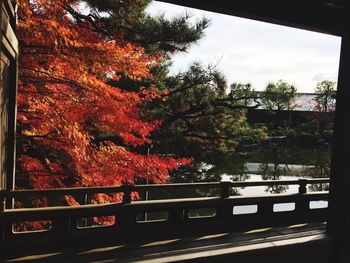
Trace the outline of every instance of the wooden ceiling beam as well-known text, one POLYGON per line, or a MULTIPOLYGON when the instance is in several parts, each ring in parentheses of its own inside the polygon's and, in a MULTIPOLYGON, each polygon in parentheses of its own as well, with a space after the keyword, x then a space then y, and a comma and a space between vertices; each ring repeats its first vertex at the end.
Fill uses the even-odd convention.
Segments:
POLYGON ((268 0, 263 1, 245 0, 237 0, 233 1, 221 0, 190 0, 161 0, 161 1, 194 8, 246 18, 266 22, 323 33, 341 36, 345 30, 350 24, 350 20, 349 3, 342 1, 333 1, 329 0, 325 1, 318 0, 290 1, 282 0, 284 1, 268 0))

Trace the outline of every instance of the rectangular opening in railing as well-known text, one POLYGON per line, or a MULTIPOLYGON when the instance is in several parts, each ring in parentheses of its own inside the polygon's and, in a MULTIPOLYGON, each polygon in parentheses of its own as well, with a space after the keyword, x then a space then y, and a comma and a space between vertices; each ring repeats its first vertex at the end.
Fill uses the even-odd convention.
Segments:
POLYGON ((136 222, 139 223, 158 222, 165 222, 169 220, 169 212, 167 211, 151 211, 149 212, 145 212, 137 213, 136 218, 136 222))
POLYGON ((29 232, 34 233, 50 231, 52 228, 52 221, 50 220, 42 220, 38 221, 29 221, 17 222, 13 224, 12 225, 12 231, 14 234, 27 233, 29 232))
POLYGON ((293 202, 289 202, 291 203, 278 203, 273 205, 273 212, 283 212, 294 211, 295 209, 295 203, 293 202))
POLYGON ((217 209, 215 208, 195 208, 193 209, 189 209, 188 212, 188 218, 190 219, 207 218, 212 218, 216 216, 217 214, 217 209))
POLYGON ((310 201, 309 204, 309 209, 321 209, 328 208, 328 201, 322 200, 318 201, 310 201))
POLYGON ((110 215, 108 216, 99 216, 89 217, 79 218, 76 222, 76 227, 79 229, 93 228, 102 227, 107 227, 114 226, 116 223, 116 216, 110 215))
POLYGON ((234 206, 233 209, 233 215, 239 215, 254 214, 258 212, 258 205, 243 205, 239 206, 234 206))

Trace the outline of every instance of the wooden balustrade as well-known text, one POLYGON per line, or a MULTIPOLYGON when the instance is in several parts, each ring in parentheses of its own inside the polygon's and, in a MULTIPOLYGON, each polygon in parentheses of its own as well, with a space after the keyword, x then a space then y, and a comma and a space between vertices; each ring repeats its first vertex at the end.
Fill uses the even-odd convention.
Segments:
POLYGON ((6 209, 0 213, 2 240, 4 244, 13 241, 32 242, 44 238, 57 241, 77 238, 84 236, 94 238, 98 236, 125 238, 125 235, 139 235, 167 233, 181 233, 181 231, 194 231, 223 228, 238 229, 247 226, 272 226, 277 224, 294 223, 305 223, 326 220, 327 207, 311 206, 319 201, 328 202, 328 192, 307 192, 307 185, 329 183, 329 179, 303 179, 297 180, 238 182, 191 183, 181 184, 151 185, 128 185, 117 187, 72 188, 60 189, 0 191, 0 200, 47 197, 53 198, 65 195, 83 196, 83 205, 77 206, 61 206, 38 208, 6 209), (185 198, 138 201, 131 200, 131 192, 137 192, 159 190, 170 192, 176 189, 218 189, 219 196, 212 197, 185 198), (295 194, 283 194, 251 197, 239 196, 230 196, 230 188, 262 186, 275 186, 277 185, 299 185, 299 191, 295 194), (87 204, 87 195, 93 195, 99 193, 123 193, 123 202, 97 205, 87 204), (20 222, 31 222, 49 220, 51 227, 45 231, 13 232, 13 225, 20 222), (98 227, 94 225, 77 226, 82 218, 102 217, 100 216, 112 216, 116 219, 113 225, 98 227), (139 220, 139 216, 147 214, 149 216, 156 213, 158 217, 139 220))

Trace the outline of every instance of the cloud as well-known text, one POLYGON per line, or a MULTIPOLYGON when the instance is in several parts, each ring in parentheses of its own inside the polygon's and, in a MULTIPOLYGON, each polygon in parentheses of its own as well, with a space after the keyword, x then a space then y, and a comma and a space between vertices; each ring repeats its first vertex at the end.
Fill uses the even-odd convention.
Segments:
POLYGON ((336 74, 320 73, 318 74, 317 74, 311 79, 314 81, 320 82, 324 80, 335 80, 337 79, 337 75, 336 74))
POLYGON ((175 73, 185 70, 192 61, 200 61, 206 64, 216 64, 220 60, 219 68, 223 71, 229 82, 251 82, 257 90, 263 89, 269 81, 275 81, 283 79, 294 84, 300 92, 312 92, 318 81, 326 79, 337 80, 341 38, 333 36, 277 25, 194 9, 153 1, 147 11, 153 15, 163 14, 169 18, 188 12, 193 15, 191 21, 193 22, 204 16, 211 19, 211 25, 205 32, 205 37, 190 48, 187 54, 178 54, 173 57, 173 65, 170 73, 175 73))

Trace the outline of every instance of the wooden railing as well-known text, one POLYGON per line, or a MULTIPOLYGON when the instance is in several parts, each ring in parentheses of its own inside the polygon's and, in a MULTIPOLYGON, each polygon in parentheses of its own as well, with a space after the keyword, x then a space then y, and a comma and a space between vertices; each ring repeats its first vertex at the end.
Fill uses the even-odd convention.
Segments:
POLYGON ((330 179, 302 179, 296 180, 240 182, 189 183, 181 184, 143 185, 111 187, 75 188, 60 189, 0 191, 0 200, 12 201, 27 198, 56 198, 60 196, 70 195, 82 200, 89 196, 99 193, 123 193, 123 202, 95 205, 89 204, 77 206, 61 206, 38 208, 6 209, 0 212, 0 223, 3 243, 24 241, 32 242, 36 240, 43 242, 43 238, 49 240, 66 240, 85 237, 92 239, 100 237, 109 238, 126 238, 132 236, 138 236, 175 233, 227 229, 238 229, 250 226, 271 226, 281 224, 305 223, 326 220, 328 196, 328 192, 307 192, 307 185, 316 184, 328 184, 330 179), (148 191, 161 190, 170 193, 176 189, 185 190, 205 189, 214 190, 219 194, 213 197, 207 197, 185 198, 136 201, 131 200, 131 193, 148 191), (248 197, 242 196, 230 196, 231 188, 266 186, 277 186, 279 185, 294 185, 299 186, 298 193, 248 197), (49 227, 41 231, 15 231, 14 227, 21 222, 33 222, 36 221, 44 221, 48 222, 49 227), (112 224, 107 226, 100 226, 92 224, 91 217, 105 217, 110 216, 116 221, 112 224))

